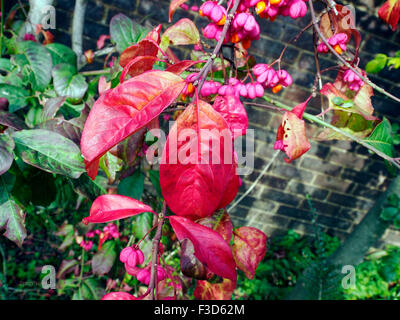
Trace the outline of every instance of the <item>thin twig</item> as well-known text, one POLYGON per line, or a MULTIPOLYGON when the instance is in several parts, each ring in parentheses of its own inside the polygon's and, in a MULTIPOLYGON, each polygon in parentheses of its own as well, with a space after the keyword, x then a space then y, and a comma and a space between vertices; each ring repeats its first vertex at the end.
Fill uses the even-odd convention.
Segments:
MULTIPOLYGON (((342 135, 354 141, 375 153, 382 158, 388 161, 400 169, 400 161, 395 158, 389 156, 382 152, 365 141, 337 127, 322 120, 316 116, 312 115, 308 113, 304 112, 302 117, 312 122, 316 123, 333 130, 342 135)), ((269 103, 273 104, 278 107, 286 110, 291 111, 293 108, 286 105, 271 98, 267 96, 263 96, 262 98, 269 103)))
POLYGON ((155 294, 154 290, 157 290, 157 269, 159 248, 159 244, 161 239, 162 231, 162 227, 165 219, 166 209, 166 202, 164 201, 162 210, 158 218, 158 224, 156 234, 153 240, 152 258, 151 265, 151 273, 149 287, 149 296, 150 300, 154 300, 155 294))
MULTIPOLYGON (((276 151, 272 157, 263 169, 256 179, 252 184, 246 191, 246 192, 239 197, 228 209, 227 207, 227 212, 231 211, 234 208, 253 190, 260 180, 269 169, 277 157, 280 151, 281 150, 276 150, 276 151)), ((250 221, 249 224, 250 225, 252 221, 250 221)))
POLYGON ((348 68, 354 72, 358 76, 366 83, 379 92, 398 102, 400 102, 400 98, 397 97, 388 92, 382 88, 378 86, 372 82, 367 78, 364 76, 357 70, 338 53, 337 53, 329 43, 325 36, 322 33, 320 29, 316 18, 314 9, 313 5, 313 1, 308 1, 309 6, 310 8, 312 20, 314 27, 322 41, 323 41, 328 48, 339 60, 341 62, 348 68))
POLYGON ((216 46, 215 47, 212 54, 201 70, 198 74, 194 82, 194 85, 197 85, 197 89, 200 91, 207 77, 207 76, 211 69, 215 58, 217 57, 221 49, 227 33, 229 29, 231 22, 238 7, 240 2, 240 0, 235 0, 234 4, 231 10, 230 10, 222 31, 219 39, 216 46))

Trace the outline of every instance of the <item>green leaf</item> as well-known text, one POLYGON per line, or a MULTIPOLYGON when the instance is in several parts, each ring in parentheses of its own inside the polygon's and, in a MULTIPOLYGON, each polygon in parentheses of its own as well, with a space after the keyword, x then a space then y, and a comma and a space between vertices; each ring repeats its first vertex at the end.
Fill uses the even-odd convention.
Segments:
POLYGON ((0 176, 0 230, 5 228, 5 232, 3 235, 21 247, 24 240, 27 234, 25 227, 25 216, 23 211, 21 207, 15 202, 10 193, 15 181, 15 177, 7 173, 0 176))
POLYGON ((23 161, 38 168, 51 173, 56 173, 66 175, 72 178, 77 178, 85 171, 83 159, 78 146, 70 140, 55 132, 41 129, 35 129, 31 130, 24 130, 12 133, 16 146, 15 153, 24 160, 23 161))
POLYGON ((385 54, 377 54, 374 59, 368 62, 365 68, 365 71, 369 73, 377 73, 384 69, 385 65, 386 65, 388 58, 385 54))
POLYGON ((392 131, 390 123, 385 117, 382 122, 377 125, 369 137, 365 138, 364 141, 371 145, 380 151, 391 157, 395 156, 394 155, 394 151, 392 131))
POLYGON ((153 220, 154 214, 152 213, 146 212, 134 217, 133 229, 133 233, 134 233, 136 238, 140 239, 144 237, 146 234, 151 228, 153 224, 153 220))
POLYGON ((149 177, 151 181, 157 192, 158 196, 162 197, 162 194, 160 184, 159 171, 157 170, 149 170, 149 177))
POLYGON ((8 72, 10 72, 13 68, 12 64, 10 60, 5 58, 0 58, 0 70, 8 72))
POLYGON ((52 72, 53 76, 54 87, 57 94, 61 96, 65 96, 76 99, 81 99, 84 95, 88 87, 88 85, 85 79, 81 74, 77 74, 75 67, 68 64, 62 63, 55 66, 52 72))
POLYGON ((118 186, 118 194, 130 197, 135 199, 140 200, 144 190, 144 176, 141 172, 140 170, 136 170, 132 175, 128 177, 121 180, 118 186))
POLYGON ((58 43, 50 43, 52 44, 48 44, 44 47, 50 52, 52 58, 53 66, 55 66, 61 63, 66 63, 75 67, 76 67, 77 58, 75 52, 70 48, 62 44, 58 43))
POLYGON ((393 220, 395 218, 399 211, 398 208, 392 207, 387 207, 385 208, 384 208, 381 214, 381 218, 384 220, 389 221, 393 220))
POLYGON ((33 89, 39 91, 43 91, 50 82, 51 81, 52 59, 51 55, 46 48, 39 44, 35 42, 29 41, 17 42, 17 53, 22 56, 24 56, 26 60, 27 66, 22 66, 29 68, 31 72, 30 76, 30 80, 32 84, 33 89))
POLYGON ((93 274, 101 276, 109 272, 111 269, 114 263, 116 258, 115 243, 114 241, 108 241, 103 244, 103 245, 101 249, 93 256, 92 262, 92 266, 93 274))
POLYGON ((31 93, 27 90, 21 87, 14 86, 9 84, 3 84, 5 83, 1 84, 0 85, 0 97, 3 97, 8 99, 9 103, 9 110, 10 112, 14 112, 26 106, 27 104, 27 99, 30 94, 31 93))
POLYGON ((112 18, 110 22, 110 35, 111 39, 116 45, 118 51, 121 52, 130 46, 136 43, 146 36, 147 30, 143 27, 138 25, 134 25, 131 19, 126 16, 122 14, 118 14, 112 18))
POLYGON ((14 143, 13 139, 7 134, 4 133, 0 135, 0 175, 8 171, 11 166, 14 159, 13 154, 13 150, 15 146, 14 143))

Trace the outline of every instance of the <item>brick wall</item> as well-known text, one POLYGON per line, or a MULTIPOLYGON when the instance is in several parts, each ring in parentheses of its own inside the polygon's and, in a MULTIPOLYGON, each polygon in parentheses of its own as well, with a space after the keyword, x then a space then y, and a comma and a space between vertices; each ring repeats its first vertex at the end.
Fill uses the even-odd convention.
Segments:
MULTIPOLYGON (((318 214, 317 222, 327 231, 344 239, 362 219, 379 195, 388 184, 387 173, 381 160, 356 144, 347 141, 325 142, 311 141, 312 147, 306 155, 291 164, 284 163, 282 154, 250 194, 245 198, 232 211, 235 222, 259 227, 269 235, 275 235, 291 228, 305 234, 313 235, 312 214, 305 197, 308 193, 318 214)), ((129 16, 139 23, 154 26, 159 23, 167 24, 169 1, 125 0, 99 1, 89 0, 84 31, 85 40, 84 49, 95 48, 95 41, 102 34, 108 34, 108 25, 111 18, 116 14, 121 12, 129 16)), ((290 44, 283 58, 282 67, 288 70, 293 77, 294 83, 289 89, 283 90, 274 98, 293 106, 307 98, 314 81, 315 66, 312 45, 312 34, 310 29, 295 44, 290 44)), ((362 2, 356 2, 356 21, 363 39, 360 51, 361 68, 377 53, 382 52, 391 55, 400 50, 399 33, 394 33, 376 17, 375 10, 372 6, 361 6, 362 2)), ((262 31, 261 39, 252 45, 251 52, 259 63, 269 63, 278 57, 284 45, 310 21, 309 14, 302 19, 293 20, 289 18, 280 17, 273 23, 263 20, 260 24, 262 31)), ((276 130, 280 122, 280 116, 272 112, 248 107, 250 127, 255 128, 255 169, 253 173, 244 177, 240 195, 249 187, 272 156, 276 130)), ((70 45, 71 16, 74 1, 56 0, 57 22, 56 39, 70 45)), ((370 79, 394 94, 400 95, 400 70, 384 71, 370 79)), ((392 120, 399 119, 399 105, 377 93, 373 98, 373 103, 378 115, 386 115, 392 120)), ((193 18, 198 26, 205 26, 206 20, 191 12, 186 12, 179 9, 174 17, 174 22, 186 15, 193 18)), ((400 232, 390 229, 384 236, 385 241, 400 244, 400 232)), ((308 112, 316 114, 320 112, 320 102, 319 97, 309 103, 308 112)), ((334 64, 328 55, 320 58, 321 68, 325 68, 334 64)), ((322 77, 324 81, 333 81, 336 76, 335 72, 329 72, 322 77)), ((189 51, 181 51, 179 56, 188 57, 189 51)))

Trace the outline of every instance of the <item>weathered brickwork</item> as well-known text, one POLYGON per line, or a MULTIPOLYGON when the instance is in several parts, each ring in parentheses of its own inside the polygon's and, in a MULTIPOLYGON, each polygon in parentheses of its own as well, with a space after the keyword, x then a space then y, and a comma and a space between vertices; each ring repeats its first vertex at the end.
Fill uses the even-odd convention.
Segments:
MULTIPOLYGON (((388 186, 387 173, 383 163, 377 156, 369 154, 367 150, 353 143, 345 141, 318 142, 311 141, 312 147, 306 155, 291 164, 285 164, 282 153, 251 193, 240 202, 231 212, 236 222, 261 228, 269 235, 285 232, 289 228, 310 235, 314 233, 313 214, 305 195, 310 196, 312 206, 318 215, 317 222, 323 229, 344 239, 362 219, 378 196, 388 186)), ((159 23, 168 24, 168 1, 129 0, 95 1, 89 0, 84 31, 85 40, 84 49, 95 48, 96 40, 101 34, 108 34, 108 23, 114 15, 121 12, 129 16, 139 23, 154 26, 159 23)), ((294 83, 290 88, 283 90, 273 97, 292 106, 305 100, 310 94, 315 75, 315 65, 312 44, 312 32, 308 29, 297 42, 289 44, 282 61, 282 67, 287 69, 293 77, 294 83)), ((400 49, 400 37, 399 32, 394 33, 376 17, 374 8, 363 9, 357 1, 356 20, 363 39, 360 54, 362 67, 378 53, 392 55, 400 49)), ((310 22, 309 14, 302 19, 294 20, 280 16, 275 22, 261 21, 262 36, 259 41, 253 42, 251 52, 259 63, 270 63, 279 56, 285 45, 303 28, 310 22)), ((274 153, 273 145, 281 117, 269 111, 248 107, 250 127, 255 129, 255 171, 244 178, 239 195, 243 194, 256 178, 274 153)), ((69 44, 74 1, 56 0, 57 22, 56 39, 69 44)), ((400 70, 385 70, 377 76, 371 76, 371 80, 394 94, 400 95, 400 70)), ((393 120, 399 120, 399 104, 377 93, 373 98, 373 103, 378 115, 384 115, 393 120)), ((196 25, 205 26, 207 21, 192 12, 186 12, 179 9, 174 16, 174 22, 185 16, 195 19, 196 25)), ((400 243, 400 231, 389 229, 384 237, 385 241, 392 243, 400 243)), ((320 112, 320 97, 311 100, 307 111, 316 114, 320 112)), ((335 65, 329 54, 320 58, 321 69, 335 65)), ((324 74, 322 79, 326 82, 335 80, 336 72, 332 71, 324 74)), ((180 51, 180 57, 188 57, 190 51, 180 51)))

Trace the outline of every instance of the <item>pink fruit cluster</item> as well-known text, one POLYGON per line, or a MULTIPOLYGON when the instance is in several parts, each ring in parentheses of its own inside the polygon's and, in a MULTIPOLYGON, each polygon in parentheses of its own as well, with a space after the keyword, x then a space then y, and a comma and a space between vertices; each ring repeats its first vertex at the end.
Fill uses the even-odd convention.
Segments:
MULTIPOLYGON (((338 54, 342 54, 342 52, 347 50, 347 45, 346 45, 349 41, 349 37, 344 33, 339 33, 334 35, 328 39, 328 42, 338 54)), ((323 53, 328 53, 329 49, 327 45, 323 42, 321 42, 318 46, 317 48, 318 52, 323 53)))
POLYGON ((208 18, 216 24, 216 25, 223 26, 225 23, 227 15, 227 12, 225 8, 214 1, 207 1, 200 6, 199 13, 199 14, 208 18))
POLYGON ((222 96, 231 95, 237 96, 237 97, 241 96, 241 97, 253 99, 258 97, 262 97, 264 94, 264 88, 258 83, 248 83, 246 84, 242 82, 235 78, 230 78, 228 84, 220 87, 217 93, 222 96))
MULTIPOLYGON (((136 276, 138 280, 146 285, 149 285, 151 276, 151 266, 148 266, 137 273, 137 276, 136 276)), ((167 275, 165 270, 161 266, 157 266, 157 281, 159 282, 165 279, 167 275)))
POLYGON ((236 15, 235 16, 232 23, 231 34, 230 39, 232 43, 236 43, 242 41, 243 46, 246 50, 249 48, 252 40, 258 40, 260 33, 260 29, 259 25, 252 14, 245 12, 243 12, 236 15))
POLYGON ((132 247, 127 247, 122 250, 120 254, 120 261, 125 264, 125 266, 132 268, 136 267, 136 265, 141 265, 144 261, 144 255, 142 251, 138 248, 134 246, 133 247, 131 246, 132 247))
POLYGON ((212 81, 205 81, 200 91, 200 94, 205 97, 211 95, 217 94, 219 89, 221 86, 222 85, 218 82, 212 81))
POLYGON ((103 232, 107 235, 107 240, 112 239, 112 238, 116 239, 120 237, 120 233, 118 231, 118 227, 113 223, 109 223, 103 228, 103 232))
POLYGON ((259 83, 265 88, 272 88, 272 92, 275 93, 279 92, 283 87, 287 87, 291 85, 293 81, 291 76, 287 71, 282 69, 275 71, 273 68, 266 64, 258 64, 253 67, 253 73, 256 78, 258 83, 259 83))
MULTIPOLYGON (((291 18, 296 19, 300 17, 304 17, 307 12, 307 6, 305 2, 309 0, 241 0, 238 9, 239 12, 248 12, 250 8, 255 8, 256 13, 262 18, 271 19, 271 21, 274 21, 278 15, 286 16, 290 16, 291 18)), ((230 0, 228 5, 228 9, 233 5, 234 1, 230 0)))
POLYGON ((82 240, 79 245, 86 251, 89 251, 93 246, 93 241, 89 240, 85 241, 86 240, 82 240))
POLYGON ((343 77, 343 81, 346 82, 350 90, 352 90, 358 92, 363 85, 364 85, 364 81, 354 72, 350 69, 348 69, 344 72, 343 77))

